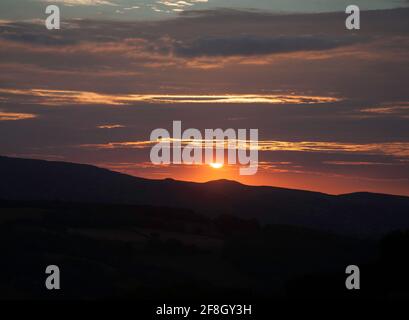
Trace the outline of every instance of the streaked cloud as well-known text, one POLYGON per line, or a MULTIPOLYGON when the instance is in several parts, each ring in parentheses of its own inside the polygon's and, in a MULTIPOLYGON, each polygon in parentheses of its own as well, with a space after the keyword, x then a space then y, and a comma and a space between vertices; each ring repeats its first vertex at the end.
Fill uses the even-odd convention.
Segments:
MULTIPOLYGON (((263 152, 280 151, 308 152, 331 153, 348 153, 377 155, 385 155, 399 157, 409 157, 409 142, 398 142, 376 143, 363 144, 335 142, 324 142, 302 141, 297 142, 265 140, 258 141, 258 147, 254 146, 256 141, 237 140, 233 139, 228 143, 238 149, 244 150, 252 148, 263 152)), ((206 145, 217 144, 227 149, 229 145, 226 140, 184 139, 161 139, 157 141, 136 141, 112 142, 100 144, 85 144, 78 146, 82 148, 101 149, 142 149, 151 147, 159 142, 181 142, 181 146, 196 145, 206 149, 206 145)))
POLYGON ((386 103, 379 106, 361 109, 360 112, 369 114, 382 116, 382 115, 386 116, 391 115, 404 117, 408 117, 409 115, 409 101, 404 101, 406 102, 386 103))
POLYGON ((27 113, 21 113, 9 112, 5 112, 0 110, 0 121, 14 121, 31 119, 36 118, 36 115, 27 113))
POLYGON ((197 3, 206 3, 209 1, 207 0, 189 0, 185 1, 177 0, 158 0, 160 1, 156 1, 156 3, 164 5, 174 9, 176 11, 181 11, 181 9, 188 8, 192 6, 197 3))
MULTIPOLYGON (((24 90, 20 89, 0 89, 0 93, 17 96, 25 96, 32 100, 31 103, 54 106, 72 104, 92 105, 92 104, 115 105, 124 105, 139 102, 157 104, 249 104, 253 103, 262 104, 311 104, 330 103, 340 101, 340 98, 332 97, 308 96, 293 94, 286 95, 282 94, 271 95, 265 94, 236 94, 214 95, 204 95, 148 94, 138 94, 114 95, 82 91, 31 89, 24 90)), ((28 103, 27 98, 24 103, 28 103)))
POLYGON ((394 166, 398 164, 394 163, 376 162, 362 161, 323 161, 324 165, 325 164, 340 166, 394 166))
POLYGON ((110 1, 102 0, 38 0, 42 2, 55 3, 60 3, 69 6, 90 6, 105 5, 116 6, 118 5, 110 1))
POLYGON ((124 125, 116 124, 104 124, 106 125, 101 125, 97 126, 97 128, 102 129, 115 129, 122 128, 126 127, 124 125))
POLYGON ((210 57, 231 56, 250 56, 293 52, 308 51, 315 51, 328 50, 365 41, 365 38, 354 36, 343 36, 333 37, 315 35, 269 36, 271 37, 250 35, 239 36, 219 37, 202 37, 183 42, 176 42, 173 49, 176 55, 187 57, 197 57, 206 56, 210 57))

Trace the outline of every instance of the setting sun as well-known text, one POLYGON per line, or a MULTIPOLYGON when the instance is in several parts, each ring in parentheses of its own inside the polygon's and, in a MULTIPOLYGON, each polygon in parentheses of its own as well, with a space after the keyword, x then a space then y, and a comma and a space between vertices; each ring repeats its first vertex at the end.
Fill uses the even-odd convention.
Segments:
POLYGON ((219 169, 223 167, 223 164, 221 163, 211 163, 209 164, 212 168, 217 169, 219 169))

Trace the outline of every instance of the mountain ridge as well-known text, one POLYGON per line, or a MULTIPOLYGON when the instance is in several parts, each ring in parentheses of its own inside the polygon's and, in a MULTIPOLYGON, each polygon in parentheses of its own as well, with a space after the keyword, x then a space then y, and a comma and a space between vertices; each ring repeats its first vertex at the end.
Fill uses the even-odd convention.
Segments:
POLYGON ((65 202, 149 205, 191 209, 198 213, 211 217, 215 217, 226 214, 245 219, 255 219, 264 224, 285 224, 313 228, 341 233, 366 234, 382 233, 401 228, 409 228, 409 197, 383 194, 359 193, 340 195, 331 195, 317 192, 264 186, 250 186, 227 180, 218 180, 202 183, 179 181, 171 179, 153 180, 131 176, 95 166, 56 161, 35 160, 0 156, 0 199, 18 201, 54 201, 65 202))
POLYGON ((342 197, 358 195, 374 195, 378 196, 408 198, 409 200, 409 196, 398 194, 381 193, 377 192, 361 191, 337 194, 332 194, 318 191, 314 191, 305 189, 301 189, 281 187, 268 185, 249 185, 235 180, 225 179, 219 179, 202 182, 189 181, 183 180, 179 180, 169 177, 161 179, 157 179, 145 178, 128 174, 91 164, 85 164, 67 161, 51 160, 44 159, 22 158, 7 156, 0 155, 0 161, 4 159, 28 161, 32 161, 43 162, 54 164, 63 164, 77 166, 87 167, 96 169, 124 176, 143 181, 160 182, 176 182, 181 183, 201 185, 214 184, 222 184, 239 185, 244 187, 255 188, 268 188, 280 190, 311 193, 324 195, 336 197, 342 197))

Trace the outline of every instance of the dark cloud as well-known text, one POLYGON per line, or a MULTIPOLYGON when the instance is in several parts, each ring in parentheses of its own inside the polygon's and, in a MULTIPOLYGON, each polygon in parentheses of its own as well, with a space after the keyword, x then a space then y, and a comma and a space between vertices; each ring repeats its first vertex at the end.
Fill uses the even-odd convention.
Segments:
POLYGON ((72 37, 65 37, 61 34, 54 32, 50 32, 47 30, 43 30, 45 29, 43 25, 32 23, 12 23, 0 25, 0 38, 7 40, 38 45, 54 46, 65 45, 71 45, 77 43, 76 39, 72 37))
MULTIPOLYGON (((332 37, 344 40, 352 34, 345 27, 345 13, 297 14, 275 14, 256 11, 243 11, 223 9, 218 10, 196 11, 186 11, 178 18, 154 22, 148 21, 112 21, 90 20, 67 20, 63 22, 61 30, 47 30, 42 22, 31 23, 25 22, 13 22, 0 24, 0 38, 30 44, 51 45, 63 45, 76 44, 82 42, 118 42, 128 39, 139 38, 152 41, 167 37, 176 41, 189 42, 193 45, 201 40, 213 41, 231 38, 232 43, 238 39, 255 37, 260 39, 255 44, 279 37, 285 37, 313 36, 331 47, 327 38, 332 37)), ((406 35, 409 31, 409 9, 401 9, 370 11, 362 11, 362 28, 359 32, 359 36, 406 35)))
POLYGON ((199 57, 206 56, 210 57, 229 56, 244 56, 261 55, 302 51, 328 50, 356 43, 362 43, 365 39, 357 36, 343 37, 338 37, 314 36, 310 35, 298 36, 259 37, 256 35, 243 35, 245 36, 217 37, 210 38, 205 37, 186 42, 178 42, 175 44, 174 51, 177 55, 185 57, 199 57))

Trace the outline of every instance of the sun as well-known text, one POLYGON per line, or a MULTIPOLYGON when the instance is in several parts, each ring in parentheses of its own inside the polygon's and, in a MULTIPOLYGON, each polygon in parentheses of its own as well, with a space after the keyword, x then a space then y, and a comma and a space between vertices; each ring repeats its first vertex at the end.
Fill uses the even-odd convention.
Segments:
POLYGON ((223 163, 211 163, 209 164, 210 166, 211 167, 215 169, 219 169, 223 167, 223 163))

